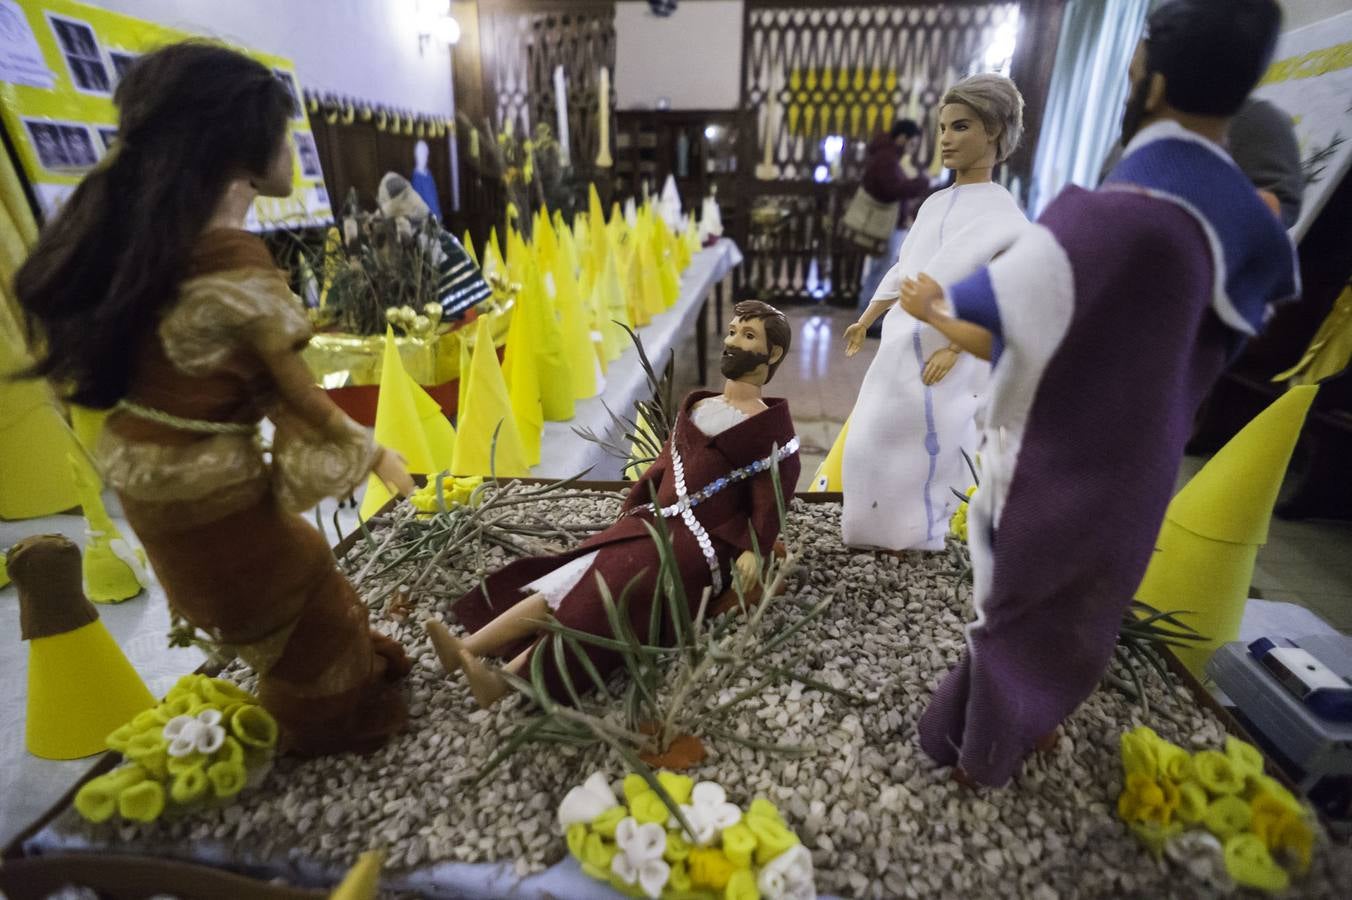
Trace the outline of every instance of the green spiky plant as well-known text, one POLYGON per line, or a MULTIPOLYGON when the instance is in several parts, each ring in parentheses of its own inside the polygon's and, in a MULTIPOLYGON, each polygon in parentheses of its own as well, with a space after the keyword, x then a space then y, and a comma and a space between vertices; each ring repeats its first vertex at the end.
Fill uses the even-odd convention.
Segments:
POLYGON ((635 346, 648 388, 649 398, 636 402, 634 416, 620 416, 605 406, 611 421, 610 433, 619 434, 618 439, 596 434, 590 427, 572 429, 577 435, 601 447, 607 455, 623 461, 622 476, 636 475, 659 456, 674 427, 677 409, 674 393, 674 353, 669 353, 667 362, 660 377, 648 356, 641 337, 626 324, 614 322, 626 331, 635 346))
MULTIPOLYGON (((1167 683, 1173 682, 1161 653, 1163 647, 1188 647, 1207 639, 1179 618, 1192 614, 1186 610, 1161 611, 1146 603, 1133 599, 1123 617, 1115 650, 1115 659, 1126 678, 1111 669, 1104 675, 1104 681, 1141 704, 1149 712, 1149 698, 1142 677, 1142 672, 1155 671, 1167 683)), ((965 542, 956 541, 949 545, 958 565, 955 590, 961 591, 963 585, 972 586, 973 574, 970 553, 965 542)), ((975 486, 980 484, 976 466, 972 458, 963 449, 962 453, 975 486)), ((950 489, 962 504, 968 504, 970 497, 954 488, 950 489)))

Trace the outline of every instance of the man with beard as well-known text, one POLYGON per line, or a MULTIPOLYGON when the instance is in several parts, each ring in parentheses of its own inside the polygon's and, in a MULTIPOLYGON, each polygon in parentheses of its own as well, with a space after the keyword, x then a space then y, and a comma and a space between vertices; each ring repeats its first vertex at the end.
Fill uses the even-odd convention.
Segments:
MULTIPOLYGON (((613 637, 599 583, 602 579, 616 603, 627 593, 628 617, 635 633, 647 640, 660 567, 659 549, 649 530, 660 515, 670 536, 680 580, 693 616, 707 590, 710 610, 736 579, 747 589, 759 581, 755 555, 769 556, 780 530, 778 506, 791 500, 799 474, 798 443, 785 399, 762 399, 762 390, 789 351, 792 330, 782 312, 758 300, 737 303, 725 339, 720 368, 727 380, 723 392, 693 391, 682 401, 673 429, 659 456, 630 490, 615 524, 564 554, 521 559, 506 566, 453 604, 456 619, 472 633, 459 640, 437 619, 424 624, 445 669, 464 671, 477 702, 487 708, 509 690, 500 673, 482 660, 487 656, 509 659, 505 670, 520 675, 528 671, 534 653, 546 653, 543 669, 551 694, 562 703, 569 700, 553 641, 546 640, 548 619, 605 638, 613 637), (778 467, 779 496, 776 489, 771 467, 778 467)), ((602 677, 622 663, 619 654, 588 644, 586 654, 602 677)), ((581 690, 592 683, 584 663, 568 651, 565 660, 573 685, 581 690)), ((662 641, 674 641, 672 623, 664 617, 662 641)))
POLYGON ((902 306, 971 352, 995 358, 981 452, 981 483, 968 514, 976 619, 966 630, 966 652, 937 690, 919 725, 921 747, 962 781, 1004 785, 1029 751, 1047 739, 1098 684, 1109 663, 1124 613, 1147 567, 1198 404, 1245 339, 1259 331, 1268 306, 1298 292, 1294 251, 1281 225, 1221 147, 1229 122, 1268 65, 1280 25, 1281 12, 1274 0, 1170 0, 1152 12, 1130 67, 1132 90, 1123 121, 1125 156, 1097 191, 1068 188, 1003 256, 958 283, 941 286, 923 274, 902 286, 902 306))

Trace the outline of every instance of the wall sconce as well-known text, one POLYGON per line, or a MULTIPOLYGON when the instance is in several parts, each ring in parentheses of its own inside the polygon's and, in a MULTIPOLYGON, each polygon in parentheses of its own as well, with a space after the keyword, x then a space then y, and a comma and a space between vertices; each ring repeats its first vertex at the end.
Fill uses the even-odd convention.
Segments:
POLYGON ((417 9, 420 53, 425 51, 429 43, 438 46, 454 46, 460 40, 461 30, 458 21, 450 15, 450 0, 418 0, 417 9))

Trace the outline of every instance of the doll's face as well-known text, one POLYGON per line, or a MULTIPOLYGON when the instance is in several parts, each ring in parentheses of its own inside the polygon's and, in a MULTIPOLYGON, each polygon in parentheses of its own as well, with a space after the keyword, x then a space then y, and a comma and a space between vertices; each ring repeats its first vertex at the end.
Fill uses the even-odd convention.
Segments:
POLYGON ((768 379, 769 365, 779 361, 783 354, 782 347, 769 348, 763 319, 733 317, 724 340, 724 347, 720 363, 720 371, 727 379, 763 385, 768 379))
POLYGON ((293 169, 294 161, 293 146, 290 131, 287 129, 265 172, 251 179, 254 187, 260 195, 268 197, 288 197, 293 191, 293 169))
POLYGON ((973 169, 994 167, 996 160, 998 134, 988 132, 979 115, 968 105, 961 103, 949 103, 941 109, 939 124, 942 163, 945 167, 959 172, 973 169))

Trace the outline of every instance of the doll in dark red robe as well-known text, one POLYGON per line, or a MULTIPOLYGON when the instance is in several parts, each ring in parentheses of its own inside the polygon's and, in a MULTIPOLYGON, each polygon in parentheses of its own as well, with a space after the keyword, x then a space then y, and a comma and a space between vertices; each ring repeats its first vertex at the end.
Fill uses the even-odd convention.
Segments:
MULTIPOLYGON (((629 619, 636 633, 647 635, 660 563, 657 546, 647 529, 658 515, 664 517, 691 609, 697 609, 706 587, 715 600, 738 578, 745 586, 756 582, 755 552, 769 556, 779 532, 778 500, 770 467, 778 465, 783 502, 791 500, 799 474, 798 441, 785 399, 762 400, 761 392, 790 347, 791 330, 782 312, 756 300, 737 304, 724 343, 721 370, 728 380, 722 393, 695 390, 683 400, 671 435, 656 460, 631 489, 614 524, 564 554, 518 560, 495 573, 453 605, 455 616, 472 634, 460 641, 440 621, 430 620, 425 625, 446 670, 464 670, 477 701, 486 708, 509 690, 499 672, 482 661, 483 656, 507 658, 506 670, 519 675, 528 671, 533 653, 547 653, 543 669, 552 696, 567 701, 551 641, 542 640, 547 619, 603 637, 613 636, 597 581, 600 575, 616 602, 627 589, 629 619)), ((619 654, 589 645, 586 652, 602 676, 621 664, 619 654)), ((591 683, 583 665, 568 652, 567 666, 575 686, 591 683)), ((668 622, 663 638, 671 639, 668 622)))

